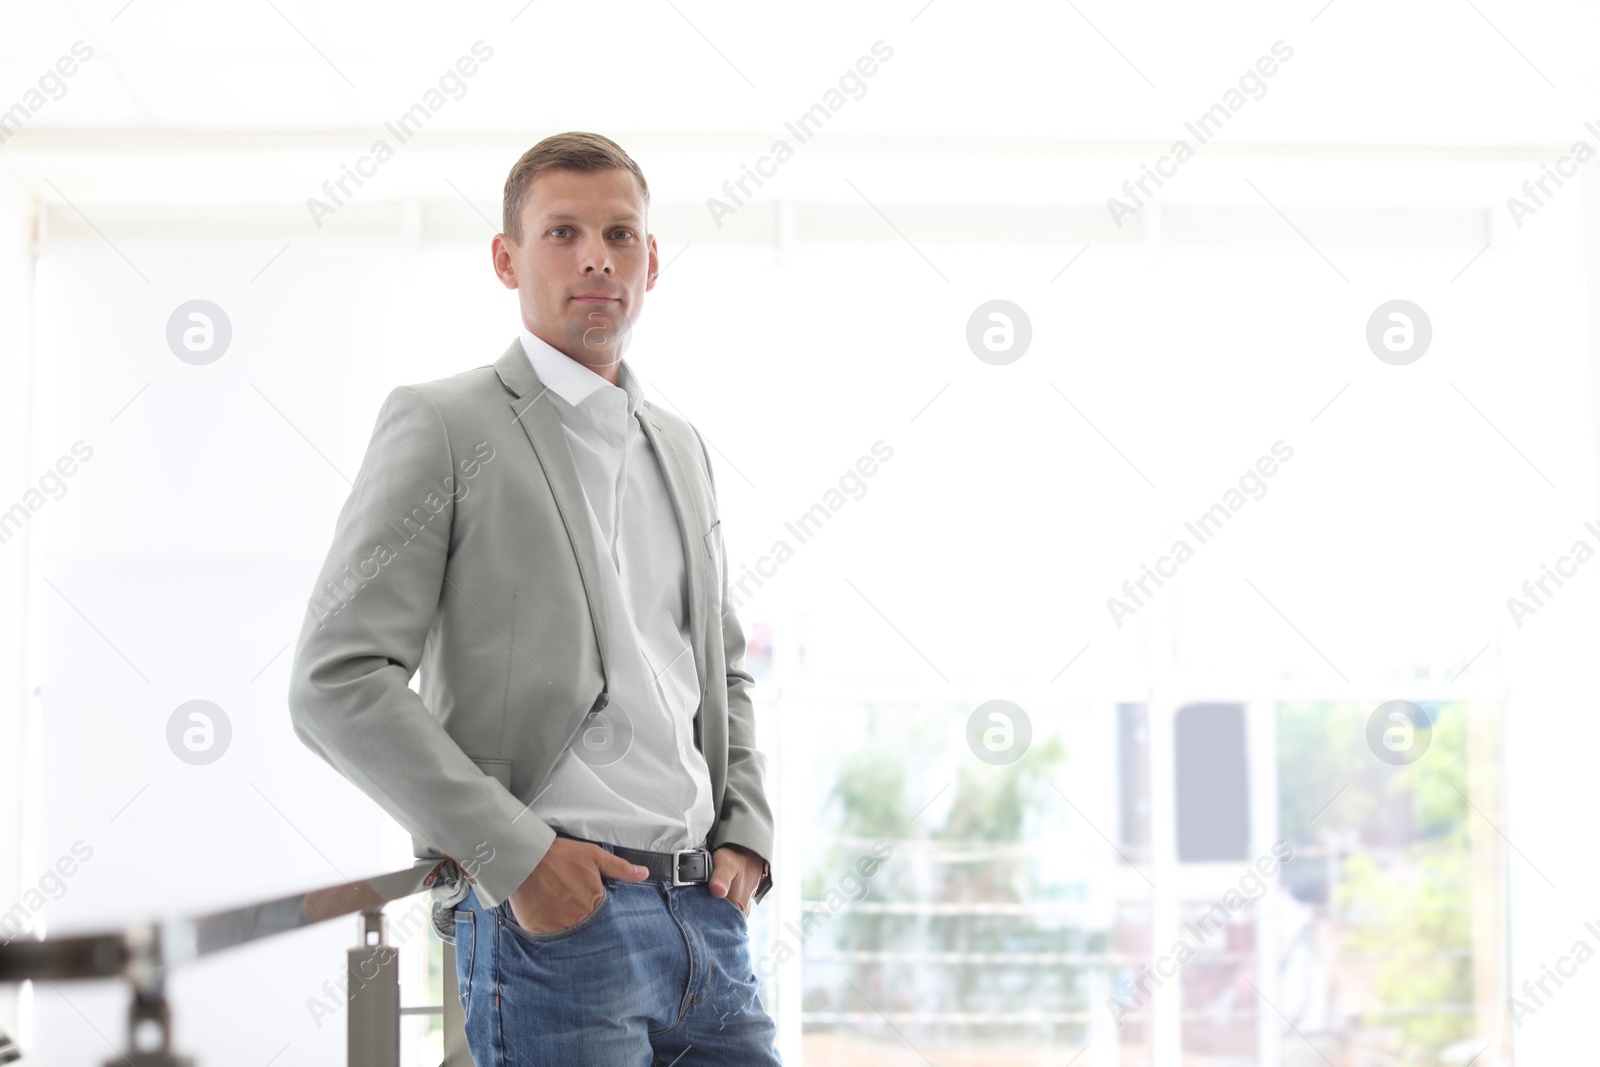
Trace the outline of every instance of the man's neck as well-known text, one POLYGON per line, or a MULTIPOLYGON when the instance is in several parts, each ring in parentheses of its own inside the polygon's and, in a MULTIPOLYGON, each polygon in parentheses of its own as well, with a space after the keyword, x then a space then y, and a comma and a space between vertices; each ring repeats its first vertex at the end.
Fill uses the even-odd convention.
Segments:
POLYGON ((583 352, 593 358, 597 356, 605 360, 599 365, 574 355, 565 345, 552 340, 530 326, 529 331, 559 352, 598 375, 614 386, 619 386, 619 378, 621 357, 619 353, 620 344, 606 349, 583 348, 583 352))

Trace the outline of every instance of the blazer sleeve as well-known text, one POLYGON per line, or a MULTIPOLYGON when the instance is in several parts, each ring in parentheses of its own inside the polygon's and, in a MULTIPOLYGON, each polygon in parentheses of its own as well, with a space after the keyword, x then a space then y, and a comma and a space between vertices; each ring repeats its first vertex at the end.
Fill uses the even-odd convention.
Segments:
MULTIPOLYGON (((769 869, 751 898, 757 903, 772 889, 772 857, 774 853, 775 824, 764 788, 765 756, 757 747, 751 691, 755 680, 745 669, 746 639, 736 613, 729 605, 729 583, 726 564, 723 569, 721 630, 726 674, 728 729, 728 759, 723 801, 712 833, 711 848, 739 844, 761 856, 769 869)), ((716 505, 715 481, 704 441, 695 430, 716 505)))
POLYGON ((444 421, 430 399, 408 385, 391 390, 382 406, 358 475, 337 519, 332 543, 318 576, 297 641, 287 698, 295 734, 412 834, 456 861, 484 905, 492 908, 518 888, 542 858, 556 834, 494 778, 484 773, 448 734, 410 686, 446 585, 457 476, 444 421))

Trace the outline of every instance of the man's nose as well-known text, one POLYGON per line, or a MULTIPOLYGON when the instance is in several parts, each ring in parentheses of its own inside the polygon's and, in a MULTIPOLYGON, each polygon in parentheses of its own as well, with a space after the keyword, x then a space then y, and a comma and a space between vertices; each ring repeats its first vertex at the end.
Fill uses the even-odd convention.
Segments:
POLYGON ((592 272, 598 270, 608 275, 612 273, 614 268, 610 260, 608 251, 602 241, 597 244, 591 243, 585 247, 583 260, 585 273, 592 272))

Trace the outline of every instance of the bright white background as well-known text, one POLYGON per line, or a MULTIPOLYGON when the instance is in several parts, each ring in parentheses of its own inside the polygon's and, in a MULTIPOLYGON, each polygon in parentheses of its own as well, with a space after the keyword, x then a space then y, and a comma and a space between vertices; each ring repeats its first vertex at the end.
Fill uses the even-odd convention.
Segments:
MULTIPOLYGON (((81 837, 95 854, 39 919, 50 933, 285 893, 403 863, 386 818, 293 738, 284 704, 289 643, 381 398, 393 387, 491 363, 516 334, 515 303, 488 270, 505 170, 544 134, 586 128, 615 137, 645 168, 666 270, 629 351, 653 397, 690 418, 714 446, 730 562, 751 562, 880 438, 895 457, 740 613, 804 644, 806 677, 846 691, 941 699, 1072 700, 1218 678, 1243 687, 1286 681, 1375 699, 1406 677, 1508 690, 1505 836, 1554 883, 1509 860, 1513 977, 1534 975, 1581 936, 1599 870, 1581 832, 1594 808, 1596 566, 1518 630, 1504 605, 1595 518, 1596 164, 1517 228, 1504 203, 1600 118, 1593 54, 1600 18, 1593 3, 1167 5, 914 3, 763 10, 703 3, 609 5, 604 16, 517 1, 448 13, 420 5, 19 3, 0 13, 0 109, 11 105, 78 39, 96 55, 0 152, 0 372, 4 381, 0 508, 10 507, 80 437, 95 455, 0 553, 0 908, 81 837), (1116 629, 1104 603, 1280 438, 1296 455, 1134 624, 1116 629), (1280 38, 1295 55, 1124 231, 1109 225, 1103 205, 1280 38), (351 203, 318 229, 303 205, 480 38, 495 56, 351 203), (880 38, 895 55, 724 230, 704 205, 880 38), (163 733, 173 707, 197 697, 223 705, 235 731, 226 759, 197 769, 173 759, 163 733), (222 305, 235 329, 228 355, 206 368, 179 363, 163 340, 171 309, 198 296, 222 305), (1409 368, 1379 363, 1362 338, 1372 308, 1400 296, 1428 310, 1434 347, 1409 368), (1032 348, 1006 368, 980 363, 964 343, 967 316, 996 296, 1021 304, 1033 322, 1032 348)), ((304 1005, 339 968, 352 931, 340 922, 179 975, 180 1045, 210 1063, 340 1063, 342 1029, 313 1026, 304 1005)), ((0 1027, 36 1039, 41 1063, 93 1063, 121 1039, 123 994, 114 986, 58 987, 1 1002, 0 1027)), ((1516 1036, 1519 1062, 1554 1062, 1586 1040, 1596 975, 1585 972, 1516 1036)))

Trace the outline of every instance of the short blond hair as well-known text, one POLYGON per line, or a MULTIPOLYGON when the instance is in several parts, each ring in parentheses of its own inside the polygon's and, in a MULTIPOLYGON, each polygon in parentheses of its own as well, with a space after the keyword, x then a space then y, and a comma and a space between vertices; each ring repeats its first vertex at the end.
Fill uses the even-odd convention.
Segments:
POLYGON ((522 240, 522 210, 531 184, 538 174, 550 170, 567 170, 587 173, 613 169, 624 169, 632 172, 639 184, 646 209, 648 209, 650 196, 648 185, 640 167, 617 143, 602 135, 589 132, 571 131, 546 137, 523 154, 512 167, 507 179, 503 195, 503 233, 516 244, 522 240))

